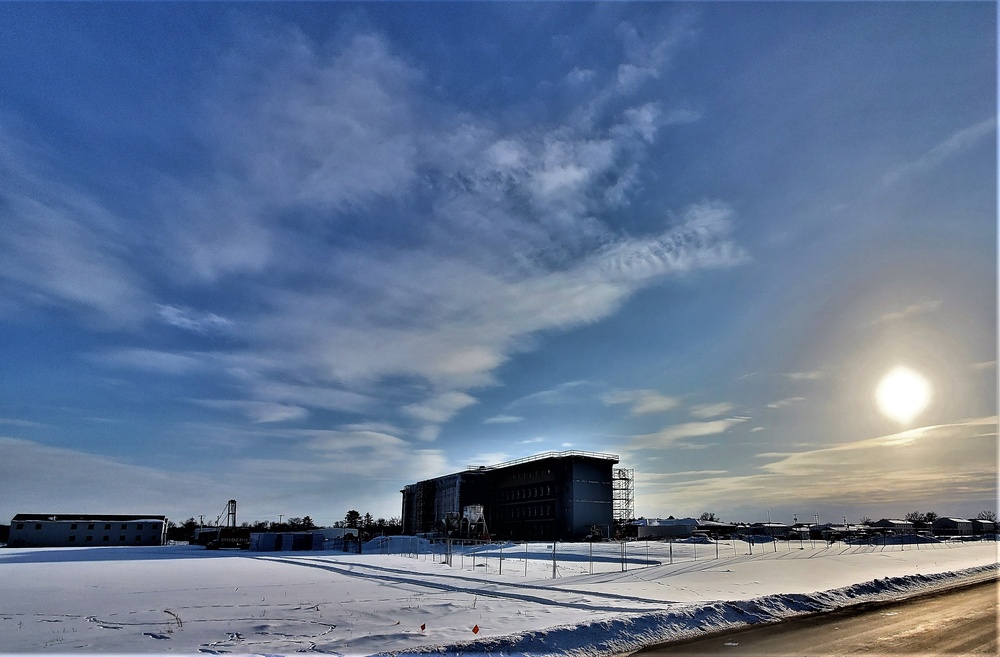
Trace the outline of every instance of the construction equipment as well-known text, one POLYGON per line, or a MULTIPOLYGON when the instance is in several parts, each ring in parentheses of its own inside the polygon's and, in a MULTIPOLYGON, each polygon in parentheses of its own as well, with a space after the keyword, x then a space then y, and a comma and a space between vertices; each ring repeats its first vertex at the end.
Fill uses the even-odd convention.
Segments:
POLYGON ((250 549, 250 527, 237 527, 236 512, 236 500, 231 499, 227 503, 226 507, 216 520, 214 526, 199 528, 195 530, 193 543, 204 546, 208 549, 220 549, 224 548, 239 549, 250 549), (224 515, 226 524, 221 524, 224 515))

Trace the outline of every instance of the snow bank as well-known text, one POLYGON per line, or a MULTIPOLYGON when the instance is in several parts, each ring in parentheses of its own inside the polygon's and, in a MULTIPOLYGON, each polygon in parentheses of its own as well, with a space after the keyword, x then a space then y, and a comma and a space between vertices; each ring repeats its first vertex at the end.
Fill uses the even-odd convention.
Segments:
POLYGON ((576 625, 570 625, 447 646, 424 647, 416 650, 381 653, 396 656, 442 653, 453 655, 530 655, 534 657, 563 656, 605 656, 630 653, 651 645, 694 638, 713 632, 733 630, 761 623, 771 623, 798 616, 842 609, 861 604, 894 601, 956 585, 996 579, 998 570, 995 564, 951 572, 878 579, 832 590, 808 594, 773 594, 745 601, 721 602, 687 606, 675 611, 659 612, 576 625))

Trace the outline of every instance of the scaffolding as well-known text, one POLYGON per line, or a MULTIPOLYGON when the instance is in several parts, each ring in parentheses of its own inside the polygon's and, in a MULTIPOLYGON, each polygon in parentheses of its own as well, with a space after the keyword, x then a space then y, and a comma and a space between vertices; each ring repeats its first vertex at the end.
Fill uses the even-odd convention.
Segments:
POLYGON ((613 519, 618 523, 624 523, 634 519, 634 469, 616 468, 613 471, 613 519))

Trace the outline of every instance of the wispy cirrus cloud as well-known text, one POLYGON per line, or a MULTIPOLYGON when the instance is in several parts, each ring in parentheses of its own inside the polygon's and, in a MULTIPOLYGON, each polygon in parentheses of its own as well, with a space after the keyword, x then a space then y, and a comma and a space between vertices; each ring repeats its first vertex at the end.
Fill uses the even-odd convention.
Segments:
POLYGON ((997 416, 963 420, 801 452, 760 454, 767 461, 750 473, 701 478, 673 485, 665 484, 653 498, 659 495, 678 506, 733 505, 733 500, 750 497, 763 503, 781 503, 788 490, 795 490, 796 502, 827 503, 898 507, 930 503, 940 505, 977 495, 985 499, 996 499, 997 416), (893 463, 894 467, 887 469, 885 463, 893 463))
POLYGON ((95 363, 112 367, 157 372, 176 375, 204 371, 206 367, 205 359, 202 354, 180 353, 136 347, 138 348, 121 348, 88 354, 87 358, 95 363))
POLYGON ((505 415, 495 415, 483 421, 484 424, 502 424, 517 423, 523 421, 524 418, 519 416, 505 415))
POLYGON ((629 235, 603 217, 631 202, 646 155, 665 129, 698 119, 697 112, 643 96, 643 83, 660 75, 687 37, 687 22, 679 19, 654 38, 624 24, 619 33, 625 58, 614 80, 577 71, 584 102, 544 121, 521 124, 442 104, 419 65, 398 53, 384 34, 346 30, 336 42, 320 43, 294 27, 255 29, 218 63, 219 76, 204 78, 199 132, 189 136, 209 154, 195 175, 163 175, 140 200, 146 221, 127 221, 80 193, 41 195, 60 181, 44 180, 18 155, 8 167, 20 180, 5 187, 18 239, 0 240, 11 256, 0 260, 0 279, 33 285, 45 295, 136 325, 132 346, 106 349, 92 358, 103 365, 180 375, 210 371, 231 378, 248 402, 241 412, 270 417, 263 407, 385 412, 409 421, 416 436, 427 440, 471 400, 470 389, 496 384, 495 373, 512 355, 530 349, 536 334, 579 327, 612 316, 639 290, 673 276, 740 265, 750 257, 732 236, 737 211, 724 201, 710 199, 663 212, 652 228, 629 235), (207 343, 222 332, 231 342, 173 350, 145 341, 142 324, 156 319, 207 343), (422 398, 399 404, 387 381, 414 380, 422 398), (218 309, 228 301, 214 296, 222 283, 238 301, 239 315, 218 309), (60 245, 46 242, 48 234, 61 234, 60 245))
POLYGON ((805 397, 796 396, 781 399, 767 404, 767 408, 772 409, 779 409, 787 407, 805 400, 805 397))
POLYGON ((191 400, 192 402, 205 407, 215 409, 237 411, 257 423, 267 423, 300 420, 309 416, 307 409, 301 407, 270 402, 242 400, 220 400, 204 399, 202 400, 191 400))
POLYGON ((638 415, 666 412, 675 408, 680 404, 680 398, 664 395, 655 390, 647 389, 639 390, 623 390, 615 391, 605 394, 602 398, 605 404, 614 405, 629 405, 631 415, 638 415))
POLYGON ((702 404, 693 406, 688 410, 692 416, 704 419, 716 417, 729 413, 736 409, 735 405, 729 402, 716 402, 718 403, 702 404))
POLYGON ((0 294, 28 306, 67 309, 100 326, 117 329, 136 326, 149 316, 149 285, 134 265, 132 250, 137 246, 125 228, 125 219, 114 214, 89 194, 59 180, 52 180, 38 172, 47 166, 44 150, 12 133, 0 114, 0 204, 3 208, 4 230, 0 232, 0 294))
POLYGON ((783 373, 782 375, 791 380, 796 381, 812 381, 821 379, 825 377, 826 373, 821 370, 812 370, 808 371, 783 373))
POLYGON ((941 306, 941 300, 925 300, 911 304, 901 309, 882 314, 874 320, 876 324, 899 321, 914 316, 930 313, 935 311, 941 306))
POLYGON ((160 318, 169 325, 199 333, 222 332, 231 326, 231 321, 214 313, 209 312, 197 311, 192 308, 172 305, 158 304, 157 308, 160 318))
POLYGON ((656 449, 676 446, 681 443, 695 446, 688 439, 712 436, 725 433, 733 427, 751 420, 747 417, 731 417, 724 419, 677 424, 668 426, 654 433, 632 436, 628 439, 628 447, 633 450, 646 449, 656 449))
POLYGON ((922 174, 939 166, 952 157, 980 143, 996 130, 996 117, 991 117, 956 131, 945 140, 916 159, 897 168, 883 175, 883 181, 884 185, 890 185, 906 178, 922 174))

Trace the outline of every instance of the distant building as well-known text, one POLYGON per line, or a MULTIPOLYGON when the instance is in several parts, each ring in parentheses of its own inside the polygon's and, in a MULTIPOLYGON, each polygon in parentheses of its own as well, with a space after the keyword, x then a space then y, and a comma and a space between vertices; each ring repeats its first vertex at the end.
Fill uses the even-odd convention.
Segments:
POLYGON ((973 534, 978 535, 995 535, 996 531, 995 522, 990 520, 976 519, 971 520, 973 534))
POLYGON ((941 517, 943 518, 936 518, 932 523, 931 529, 935 535, 944 536, 964 536, 973 534, 973 524, 970 520, 955 518, 941 517))
POLYGON ((744 533, 757 536, 765 536, 787 538, 791 529, 788 524, 773 522, 756 522, 742 529, 740 533, 744 533))
POLYGON ((551 452, 490 466, 482 466, 405 486, 401 492, 403 534, 435 534, 442 536, 478 538, 488 533, 492 537, 508 539, 561 540, 581 539, 589 536, 595 525, 605 538, 612 532, 614 498, 613 467, 620 459, 615 455, 575 451, 551 452))
POLYGON ((700 527, 699 520, 692 518, 670 519, 640 519, 634 522, 638 529, 637 535, 638 539, 659 538, 686 538, 692 536, 700 527))
POLYGON ((914 530, 914 526, 912 522, 906 520, 894 519, 881 519, 870 526, 875 530, 882 533, 907 534, 912 534, 914 530))
POLYGON ((16 514, 11 522, 8 547, 58 547, 146 545, 163 545, 165 541, 167 518, 160 515, 120 515, 108 514, 98 515, 76 514, 16 514))

